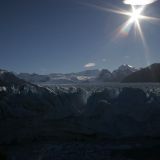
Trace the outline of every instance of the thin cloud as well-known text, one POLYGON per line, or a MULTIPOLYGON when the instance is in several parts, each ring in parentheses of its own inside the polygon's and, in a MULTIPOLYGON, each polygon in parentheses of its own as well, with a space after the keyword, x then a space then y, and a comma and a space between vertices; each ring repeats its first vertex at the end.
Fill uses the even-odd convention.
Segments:
POLYGON ((89 64, 85 64, 84 67, 84 68, 88 68, 95 67, 97 65, 94 63, 87 63, 89 64))
POLYGON ((158 0, 123 0, 124 5, 125 4, 132 5, 147 5, 155 2, 158 0))

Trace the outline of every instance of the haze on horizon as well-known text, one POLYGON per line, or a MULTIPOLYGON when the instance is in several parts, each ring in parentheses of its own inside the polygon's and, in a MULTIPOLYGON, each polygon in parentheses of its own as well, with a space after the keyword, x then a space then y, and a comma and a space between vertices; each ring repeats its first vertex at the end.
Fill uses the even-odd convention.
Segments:
MULTIPOLYGON (((160 33, 159 26, 160 22, 152 23, 144 21, 140 21, 141 26, 147 43, 147 55, 141 40, 137 34, 135 35, 134 27, 131 28, 127 35, 115 36, 119 28, 124 22, 128 20, 127 16, 112 13, 102 10, 106 8, 120 8, 128 11, 132 10, 130 6, 123 3, 125 1, 117 0, 17 0, 13 1, 9 0, 1 0, 0 11, 0 18, 1 22, 0 29, 0 68, 18 72, 25 72, 45 74, 56 72, 67 73, 80 71, 86 69, 100 69, 105 68, 112 70, 123 64, 128 64, 138 68, 148 65, 148 60, 150 63, 159 62, 160 56, 159 51, 160 33)), ((160 17, 160 0, 154 2, 156 3, 149 4, 143 14, 147 16, 160 17)), ((127 0, 126 3, 130 1, 131 0, 127 0)))

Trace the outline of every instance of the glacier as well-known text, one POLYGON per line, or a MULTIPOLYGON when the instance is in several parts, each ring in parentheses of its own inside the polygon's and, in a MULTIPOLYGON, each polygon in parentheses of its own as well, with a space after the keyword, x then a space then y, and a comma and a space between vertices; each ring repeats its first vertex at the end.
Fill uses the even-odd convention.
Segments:
MULTIPOLYGON (((103 159, 107 157, 108 160, 112 160, 112 152, 116 152, 116 156, 125 152, 133 152, 132 155, 136 152, 144 153, 148 153, 148 149, 151 153, 158 154, 160 133, 160 87, 159 83, 136 83, 132 84, 118 83, 102 83, 67 85, 35 85, 17 78, 16 76, 8 72, 4 71, 0 73, 0 147, 10 158, 8 159, 24 159, 28 160, 35 159, 56 159, 55 156, 58 155, 61 160, 68 159, 64 156, 71 156, 71 159, 75 159, 78 154, 80 159, 91 159, 88 157, 92 156, 96 159, 103 159), (41 152, 44 148, 46 152, 41 152), (86 156, 82 155, 81 150, 86 156)), ((120 158, 116 158, 113 160, 120 160, 120 158)), ((0 149, 0 159, 2 154, 0 149)))
MULTIPOLYGON (((90 135, 97 134, 95 135, 115 138, 145 136, 151 136, 158 137, 160 133, 160 126, 159 128, 160 120, 160 87, 155 86, 150 88, 146 86, 141 87, 125 87, 121 86, 117 87, 107 86, 76 86, 49 86, 41 87, 28 85, 21 87, 11 86, 11 88, 0 92, 1 96, 0 103, 0 109, 1 121, 8 125, 5 127, 3 123, 1 123, 0 127, 3 131, 0 135, 4 133, 8 141, 10 138, 10 132, 8 132, 8 128, 14 129, 9 125, 16 125, 11 123, 17 123, 16 127, 18 127, 20 120, 20 125, 24 123, 26 124, 25 128, 19 128, 19 131, 28 130, 25 132, 31 132, 32 138, 37 136, 37 133, 44 135, 39 128, 43 128, 47 132, 48 128, 55 128, 49 130, 48 134, 53 134, 54 138, 54 131, 61 132, 60 130, 68 132, 79 133, 85 135, 90 135), (52 123, 56 124, 57 128, 51 127, 52 123), (36 133, 33 132, 32 128, 36 129, 36 133), (30 125, 28 127, 28 120, 30 121, 30 125)), ((65 138, 65 133, 61 135, 65 138)), ((1 140, 5 142, 5 138, 1 140)))

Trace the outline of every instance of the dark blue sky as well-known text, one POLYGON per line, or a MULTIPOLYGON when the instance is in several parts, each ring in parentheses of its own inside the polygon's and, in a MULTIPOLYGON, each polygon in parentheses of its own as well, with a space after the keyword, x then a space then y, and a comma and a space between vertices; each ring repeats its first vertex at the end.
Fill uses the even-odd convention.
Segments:
MULTIPOLYGON (((128 36, 118 38, 113 40, 117 28, 129 18, 127 16, 119 15, 103 11, 91 6, 87 5, 88 3, 101 5, 100 6, 109 8, 115 6, 130 10, 129 6, 123 4, 121 0, 43 0, 0 0, 0 68, 2 68, 17 72, 35 72, 43 74, 54 72, 74 72, 84 70, 84 65, 88 63, 95 63, 95 68, 107 68, 112 70, 125 63, 138 67, 142 67, 147 65, 147 61, 154 62, 159 62, 160 58, 160 44, 159 46, 160 38, 160 22, 153 23, 141 21, 141 26, 148 44, 149 54, 146 59, 146 52, 139 38, 134 36, 134 30, 131 31, 128 36)), ((150 16, 160 17, 160 11, 159 9, 160 5, 159 1, 148 6, 146 11, 142 14, 147 14, 150 16)))

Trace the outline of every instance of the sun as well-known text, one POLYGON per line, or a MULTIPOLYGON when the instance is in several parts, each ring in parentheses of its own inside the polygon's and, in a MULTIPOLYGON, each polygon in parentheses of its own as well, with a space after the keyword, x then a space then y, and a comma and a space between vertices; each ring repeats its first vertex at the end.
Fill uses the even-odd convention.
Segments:
POLYGON ((147 17, 142 15, 143 10, 144 12, 145 6, 140 7, 136 8, 135 6, 131 5, 131 11, 129 12, 124 12, 122 13, 126 15, 130 17, 129 18, 127 22, 124 22, 126 23, 122 26, 121 31, 121 33, 128 34, 131 29, 134 23, 135 25, 135 30, 139 30, 138 31, 143 41, 144 39, 140 24, 140 20, 142 20, 146 18, 147 17))
POLYGON ((141 12, 142 13, 144 9, 144 7, 143 7, 136 9, 133 5, 132 8, 132 13, 131 11, 130 16, 133 22, 135 22, 140 21, 138 20, 142 18, 141 12))
POLYGON ((145 9, 144 6, 137 8, 136 7, 132 5, 131 7, 131 11, 129 12, 124 12, 122 13, 130 17, 128 21, 126 23, 125 27, 127 27, 131 25, 129 24, 135 23, 137 25, 141 25, 139 23, 140 19, 144 19, 146 17, 142 15, 142 13, 144 10, 145 9))

